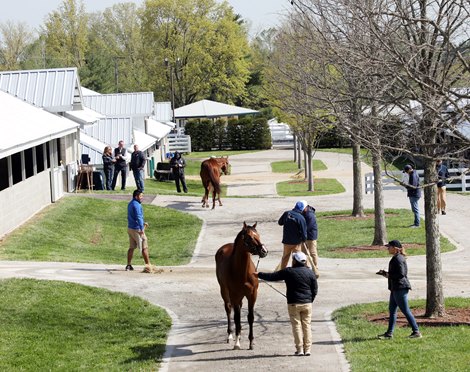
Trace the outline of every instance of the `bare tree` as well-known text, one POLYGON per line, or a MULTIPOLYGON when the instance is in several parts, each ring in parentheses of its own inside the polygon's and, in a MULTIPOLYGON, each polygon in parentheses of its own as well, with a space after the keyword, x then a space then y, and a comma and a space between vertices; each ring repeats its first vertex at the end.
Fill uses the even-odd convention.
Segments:
MULTIPOLYGON (((342 26, 334 27, 338 14, 364 32, 358 37, 348 39, 348 44, 337 50, 337 54, 351 58, 349 63, 352 68, 371 68, 369 78, 375 88, 377 79, 384 87, 378 95, 376 90, 371 90, 369 119, 377 124, 372 126, 381 136, 375 148, 396 154, 404 154, 415 159, 424 169, 424 191, 426 230, 427 316, 439 316, 445 313, 440 250, 440 238, 436 204, 436 176, 435 160, 440 158, 456 162, 466 162, 464 155, 468 153, 470 142, 460 129, 467 118, 468 87, 470 70, 468 63, 469 0, 360 0, 356 1, 302 0, 295 2, 306 13, 322 19, 334 32, 334 36, 345 34, 342 26)), ((370 139, 366 127, 361 126, 360 137, 366 141, 370 139)))
MULTIPOLYGON (((316 66, 313 61, 305 59, 301 51, 302 45, 291 41, 304 39, 302 28, 296 28, 296 22, 287 22, 279 31, 274 43, 275 49, 271 58, 266 74, 268 82, 268 89, 272 102, 276 105, 292 119, 290 124, 305 154, 305 170, 308 186, 308 191, 314 191, 312 160, 313 154, 322 133, 331 128, 331 114, 323 108, 322 104, 311 91, 314 87, 308 84, 310 74, 314 73, 316 66)), ((301 158, 299 152, 297 161, 301 158)))

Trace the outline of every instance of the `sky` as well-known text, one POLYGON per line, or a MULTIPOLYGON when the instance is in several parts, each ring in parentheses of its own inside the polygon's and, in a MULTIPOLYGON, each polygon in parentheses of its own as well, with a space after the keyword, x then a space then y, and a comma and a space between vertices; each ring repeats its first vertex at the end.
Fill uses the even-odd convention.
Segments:
MULTIPOLYGON (((276 26, 279 22, 281 18, 281 14, 290 6, 290 0, 228 0, 228 2, 234 9, 236 13, 240 14, 246 20, 250 22, 250 34, 253 35, 267 28, 276 26)), ((16 22, 25 22, 33 29, 43 24, 44 20, 48 13, 59 8, 63 0, 3 0, 0 10, 0 23, 10 20, 16 22)), ((144 0, 84 0, 85 7, 87 12, 100 11, 116 3, 127 2, 132 1, 138 4, 142 4, 144 0)), ((216 0, 220 2, 223 0, 216 0)))

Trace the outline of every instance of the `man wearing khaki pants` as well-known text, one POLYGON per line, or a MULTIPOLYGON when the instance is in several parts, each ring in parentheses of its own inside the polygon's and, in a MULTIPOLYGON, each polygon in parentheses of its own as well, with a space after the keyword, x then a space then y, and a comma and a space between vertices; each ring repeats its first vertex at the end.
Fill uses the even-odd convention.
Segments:
POLYGON ((294 252, 292 256, 292 267, 271 273, 255 273, 260 279, 270 281, 277 281, 284 280, 287 288, 286 295, 288 306, 288 312, 292 328, 295 346, 295 356, 310 356, 312 340, 311 329, 312 304, 318 292, 318 284, 312 269, 306 267, 307 256, 302 252, 294 252))
POLYGON ((314 208, 308 204, 303 211, 302 214, 306 220, 307 228, 306 253, 308 257, 307 263, 311 266, 314 271, 317 278, 319 277, 318 262, 317 244, 318 232, 317 222, 314 208))

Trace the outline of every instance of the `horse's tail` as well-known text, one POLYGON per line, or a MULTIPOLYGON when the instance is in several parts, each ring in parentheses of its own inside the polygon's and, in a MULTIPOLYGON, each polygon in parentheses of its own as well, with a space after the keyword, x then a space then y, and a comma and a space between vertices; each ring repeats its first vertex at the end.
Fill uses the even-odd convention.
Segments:
POLYGON ((208 173, 210 181, 216 193, 219 194, 221 193, 220 180, 220 175, 217 166, 217 164, 209 164, 208 167, 208 173))

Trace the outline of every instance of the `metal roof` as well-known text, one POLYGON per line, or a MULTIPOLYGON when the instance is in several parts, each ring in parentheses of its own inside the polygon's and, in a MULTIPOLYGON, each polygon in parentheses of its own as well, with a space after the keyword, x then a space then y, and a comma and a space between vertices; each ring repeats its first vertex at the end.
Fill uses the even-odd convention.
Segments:
POLYGON ((153 118, 157 121, 163 122, 172 120, 173 114, 171 104, 171 102, 155 102, 154 105, 154 114, 153 118))
POLYGON ((84 107, 83 110, 66 111, 64 115, 64 116, 69 118, 72 120, 84 125, 92 124, 96 123, 99 119, 101 119, 105 118, 105 116, 101 114, 86 107, 84 107))
POLYGON ((179 108, 175 109, 175 118, 206 118, 225 117, 245 115, 250 114, 255 114, 259 111, 240 107, 217 102, 209 100, 202 100, 179 108))
POLYGON ((145 151, 155 145, 156 145, 157 139, 156 141, 155 137, 149 135, 143 132, 138 130, 134 130, 133 135, 134 133, 134 143, 138 145, 140 151, 145 151))
POLYGON ((116 117, 120 116, 122 117, 151 116, 153 113, 153 102, 154 104, 153 92, 143 92, 139 93, 126 93, 112 94, 90 95, 83 95, 83 101, 85 106, 109 117, 116 117))
POLYGON ((100 119, 98 123, 85 127, 83 130, 87 135, 113 147, 116 147, 119 141, 123 140, 127 148, 133 143, 132 130, 133 130, 131 118, 127 117, 128 118, 110 118, 100 119))
POLYGON ((102 157, 104 149, 107 145, 100 141, 87 135, 87 134, 80 130, 80 154, 87 154, 90 158, 90 164, 102 164, 102 157))
POLYGON ((0 71, 0 90, 6 92, 27 102, 52 112, 57 112, 70 111, 76 109, 82 109, 80 87, 77 68, 69 68, 34 70, 8 71, 0 71))
POLYGON ((148 119, 147 122, 147 133, 152 136, 160 140, 169 134, 171 130, 175 127, 175 124, 171 122, 160 122, 152 119, 148 119))
POLYGON ((68 119, 56 115, 18 99, 7 93, 0 91, 0 158, 4 158, 13 154, 44 143, 56 138, 62 137, 71 133, 77 132, 78 124, 68 119))

